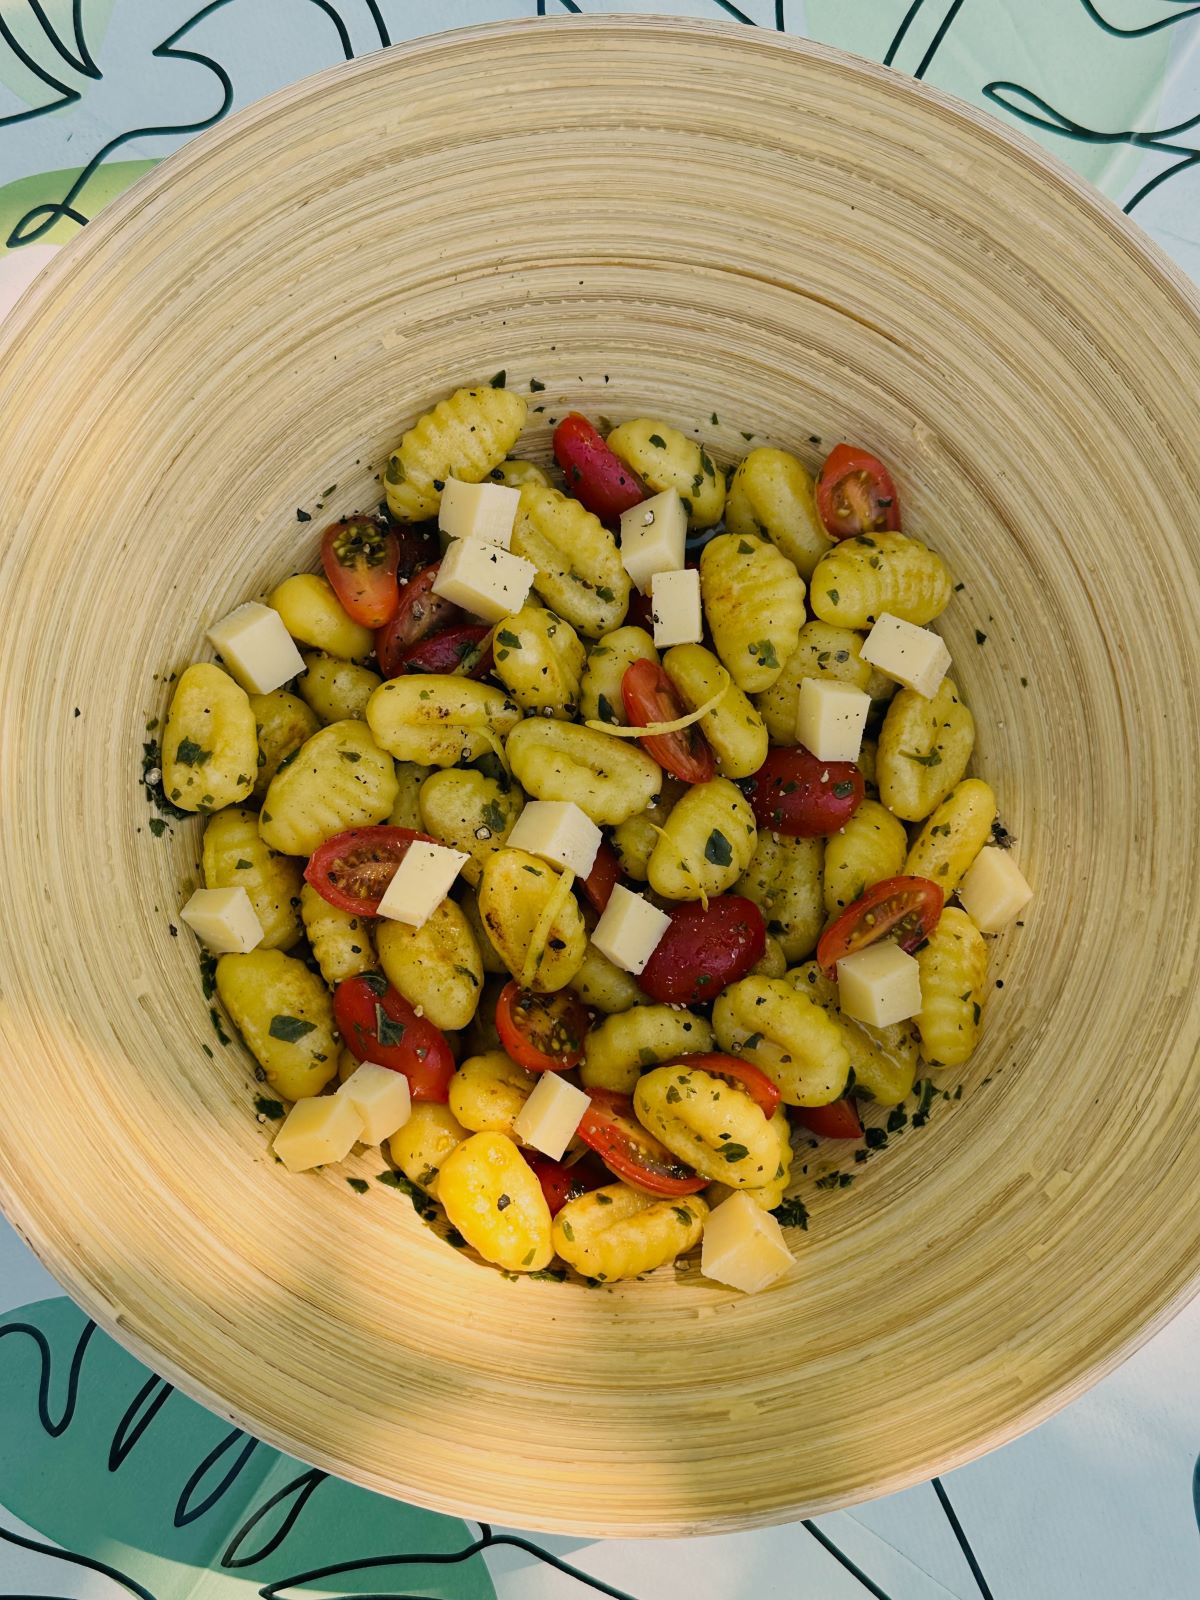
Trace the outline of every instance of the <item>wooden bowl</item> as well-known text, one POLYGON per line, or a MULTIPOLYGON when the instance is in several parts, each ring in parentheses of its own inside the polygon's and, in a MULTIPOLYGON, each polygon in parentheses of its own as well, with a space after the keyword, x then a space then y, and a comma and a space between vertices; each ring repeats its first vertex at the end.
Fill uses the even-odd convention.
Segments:
POLYGON ((0 419, 0 802, 7 868, 0 906, 0 1016, 4 1074, 0 1198, 15 1225, 97 1321, 180 1387, 273 1443, 359 1483, 424 1505, 549 1530, 628 1536, 726 1530, 826 1510, 950 1468, 1049 1416, 1160 1326, 1194 1289, 1200 1253, 1197 775, 1200 324, 1195 293, 1120 215, 1031 144, 961 105, 878 67, 756 30, 615 18, 488 27, 384 52, 278 94, 190 144, 88 228, 37 283, 0 339, 7 398, 0 419), (535 401, 533 449, 566 408, 694 425, 727 462, 752 434, 816 461, 843 436, 879 450, 903 486, 907 524, 945 552, 964 586, 946 621, 957 674, 979 718, 978 769, 992 780, 1038 896, 1024 927, 998 942, 985 1043, 966 1074, 942 1073, 930 1123, 854 1170, 853 1187, 815 1191, 792 1277, 754 1299, 669 1271, 607 1291, 501 1278, 441 1244, 392 1189, 353 1193, 342 1170, 290 1178, 272 1161, 246 1053, 215 1038, 190 936, 167 929, 197 872, 198 824, 153 839, 138 778, 144 731, 215 617, 313 559, 323 519, 375 501, 384 453, 416 414, 451 387, 501 370, 535 401))

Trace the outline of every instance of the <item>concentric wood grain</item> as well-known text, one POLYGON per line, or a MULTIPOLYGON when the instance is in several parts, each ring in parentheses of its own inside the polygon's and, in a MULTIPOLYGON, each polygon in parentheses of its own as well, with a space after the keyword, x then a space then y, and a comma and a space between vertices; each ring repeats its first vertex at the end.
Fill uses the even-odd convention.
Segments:
POLYGON ((197 140, 100 217, 39 281, 0 339, 0 796, 5 868, 0 910, 0 1197, 10 1218, 87 1309, 161 1373, 269 1440, 361 1483, 428 1505, 535 1527, 624 1535, 728 1529, 828 1508, 947 1469, 1048 1415, 1149 1333, 1192 1291, 1200 1263, 1196 789, 1200 333, 1193 293, 1128 223, 1027 142, 891 72, 748 29, 581 18, 419 41, 287 90, 197 140), (965 585, 946 624, 959 678, 980 719, 980 757, 1039 895, 1023 930, 1002 942, 985 1043, 957 1101, 858 1171, 853 1188, 817 1195, 791 1280, 753 1300, 669 1272, 607 1292, 505 1280, 444 1248, 393 1191, 355 1195, 338 1172, 289 1178, 270 1159, 244 1052, 215 1044, 189 938, 166 929, 197 867, 194 825, 155 842, 137 780, 144 722, 164 710, 162 677, 194 656, 205 624, 314 556, 320 521, 296 523, 333 482, 329 514, 371 503, 385 449, 433 397, 504 367, 515 385, 545 382, 533 446, 568 404, 617 417, 647 413, 702 432, 726 461, 743 450, 742 429, 815 461, 840 436, 870 443, 894 465, 911 527, 941 547, 965 585))

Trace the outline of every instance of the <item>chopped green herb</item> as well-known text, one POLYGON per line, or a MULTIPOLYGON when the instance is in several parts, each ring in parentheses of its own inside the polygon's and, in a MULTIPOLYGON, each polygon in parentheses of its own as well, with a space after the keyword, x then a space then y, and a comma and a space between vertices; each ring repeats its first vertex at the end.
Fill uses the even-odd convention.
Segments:
POLYGON ((254 1102, 256 1113, 265 1117, 277 1120, 284 1116, 284 1107, 281 1101, 261 1096, 256 1097, 254 1102))
POLYGON ((779 664, 776 652, 773 643, 767 638, 748 645, 748 653, 756 658, 760 666, 771 668, 776 668, 779 664))
POLYGON ((361 759, 361 752, 349 750, 340 750, 339 753, 340 758, 350 764, 357 764, 361 759))
POLYGON ((496 1209, 501 1212, 506 1209, 511 1205, 511 1197, 506 1193, 501 1193, 498 1197, 496 1204, 496 1209))
POLYGON ((831 604, 835 606, 839 604, 840 600, 840 595, 838 590, 827 590, 826 595, 831 604))
POLYGON ((186 737, 179 742, 176 753, 176 761, 182 765, 191 766, 203 766, 211 760, 212 750, 205 750, 194 741, 186 737))
POLYGON ((597 596, 602 602, 611 603, 615 601, 615 595, 612 589, 605 585, 596 585, 595 592, 597 596))
POLYGON ((802 1201, 797 1198, 786 1199, 778 1206, 773 1209, 770 1214, 776 1218, 782 1226, 797 1226, 806 1231, 808 1224, 808 1211, 802 1201))
POLYGON ((743 1143, 731 1142, 724 1145, 721 1154, 727 1163, 733 1163, 745 1159, 749 1153, 748 1149, 743 1143))
POLYGON ((753 554, 755 547, 744 538, 739 540, 737 547, 737 553, 744 554, 753 554))
POLYGON ((375 1007, 376 1034, 379 1044, 386 1047, 397 1045, 403 1040, 406 1030, 405 1025, 389 1017, 381 1004, 377 1001, 375 1007))
POLYGON ((547 385, 535 378, 531 378, 529 385, 530 391, 536 393, 545 391, 547 385))
POLYGON ((268 1031, 271 1037, 285 1042, 294 1043, 315 1029, 314 1023, 286 1014, 277 1014, 271 1018, 268 1031))
POLYGON ((496 636, 499 643, 510 649, 522 649, 522 644, 519 636, 509 629, 500 629, 496 636))
POLYGON ((732 847, 726 835, 719 829, 713 829, 710 833, 704 851, 706 860, 715 865, 722 866, 727 866, 731 864, 733 857, 732 847))
POLYGON ((570 1222, 564 1220, 561 1224, 561 1230, 565 1239, 569 1242, 574 1242, 574 1233, 570 1222))
POLYGON ((693 1213, 685 1206, 675 1206, 673 1209, 676 1216, 682 1225, 689 1228, 695 1219, 693 1213))
POLYGON ((161 837, 166 830, 168 825, 165 819, 160 817, 151 817, 148 824, 153 837, 157 838, 161 837))
POLYGON ((350 1177, 346 1180, 349 1187, 357 1194, 365 1194, 369 1188, 367 1181, 356 1177, 350 1177))
POLYGON ((834 784, 832 792, 835 797, 840 798, 845 798, 852 794, 854 786, 852 781, 846 780, 834 784))
POLYGON ((220 1016, 215 1007, 209 1007, 209 1013, 211 1022, 220 1044, 227 1045, 231 1042, 229 1036, 224 1030, 220 1016))
POLYGON ((596 1204, 609 1205, 613 1203, 613 1197, 601 1191, 597 1191, 593 1194, 596 1204))
POLYGON ((383 997, 387 992, 389 986, 386 978, 382 973, 372 971, 360 974, 358 980, 362 983, 377 997, 383 997))
POLYGON ((494 834, 500 834, 505 830, 507 818, 503 809, 497 800, 491 799, 486 802, 483 808, 482 815, 483 824, 494 834))
POLYGON ((666 449, 666 442, 664 438, 656 433, 649 436, 648 443, 653 446, 659 449, 666 449))
POLYGON ((935 767, 941 764, 942 758, 939 752, 935 749, 925 754, 920 754, 916 752, 902 752, 906 757, 916 763, 929 768, 935 767))
POLYGON ((682 1098, 677 1087, 672 1084, 666 1089, 665 1099, 668 1104, 674 1104, 679 1103, 682 1098))
POLYGON ((608 698, 600 693, 597 698, 598 719, 615 725, 618 723, 618 719, 608 698))
POLYGON ((490 387, 497 389, 502 389, 506 387, 507 377, 506 369, 502 369, 494 375, 490 381, 490 387))

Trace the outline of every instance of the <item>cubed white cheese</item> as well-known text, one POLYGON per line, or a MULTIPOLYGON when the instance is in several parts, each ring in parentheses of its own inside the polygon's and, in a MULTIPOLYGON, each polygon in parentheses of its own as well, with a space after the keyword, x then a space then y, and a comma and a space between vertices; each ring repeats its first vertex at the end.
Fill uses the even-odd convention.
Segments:
POLYGON ((469 858, 468 853, 417 840, 411 843, 379 903, 378 915, 417 928, 422 927, 448 893, 462 866, 469 858))
POLYGON ((855 762, 860 754, 864 727, 871 705, 870 697, 863 691, 847 683, 823 679, 805 678, 800 682, 797 722, 798 741, 822 762, 855 762))
POLYGON ((587 877, 593 866, 603 836, 596 824, 573 802, 534 801, 527 803, 506 841, 510 848, 521 849, 579 877, 587 877))
POLYGON ((756 1293, 779 1279, 794 1263, 778 1219, 759 1207, 746 1193, 739 1191, 720 1203, 710 1214, 704 1226, 700 1270, 705 1277, 748 1293, 756 1293))
POLYGON ((928 698, 935 695, 951 663, 951 656, 944 640, 930 629, 918 626, 887 613, 882 613, 872 628, 860 651, 861 658, 877 668, 884 675, 928 698))
POLYGON ((273 1150, 290 1172, 298 1172, 344 1159, 362 1136, 362 1121, 351 1100, 335 1095, 304 1098, 293 1105, 274 1139, 273 1150))
POLYGON ((411 1114, 411 1096, 409 1082, 405 1074, 364 1060, 335 1092, 350 1102, 360 1118, 361 1131, 357 1137, 360 1142, 370 1145, 379 1145, 407 1123, 411 1114))
POLYGON ((200 889, 194 892, 180 913, 181 918, 214 954, 246 953, 256 948, 263 938, 263 929, 245 888, 200 889))
POLYGON ((591 936, 592 944, 619 967, 635 975, 642 973, 671 922, 670 917, 643 897, 618 884, 613 889, 607 905, 591 936))
POLYGON ((1033 891, 1009 851, 988 845, 980 851, 958 888, 958 897, 962 905, 981 932, 988 934, 998 933, 1013 920, 1032 898, 1033 891))
POLYGON ((703 622, 699 571, 691 569, 657 572, 651 581, 653 636, 656 647, 663 649, 677 645, 702 642, 703 622))
POLYGON ((439 510, 439 529, 453 539, 476 539, 508 550, 520 496, 519 490, 495 482, 467 483, 450 477, 445 483, 439 510))
POLYGON ((893 941, 883 940, 843 958, 836 963, 840 1008, 846 1016, 875 1027, 886 1027, 916 1015, 922 1009, 919 964, 893 941))
POLYGON ((621 515, 620 555, 622 563, 636 587, 644 593, 649 591, 652 578, 659 573, 683 568, 687 523, 687 517, 678 491, 670 489, 640 503, 621 515))
POLYGON ((513 1132, 522 1142, 555 1160, 561 1159, 590 1104, 589 1095, 555 1072, 544 1072, 513 1122, 513 1132))
POLYGON ((256 602, 249 602, 239 607, 209 628, 207 636, 235 679, 247 693, 262 694, 272 692, 290 679, 305 671, 304 662, 279 613, 270 607, 256 602))
POLYGON ((526 599, 537 569, 533 563, 497 546, 475 539, 455 539, 448 547, 433 586, 434 592, 488 622, 496 622, 520 610, 526 599))

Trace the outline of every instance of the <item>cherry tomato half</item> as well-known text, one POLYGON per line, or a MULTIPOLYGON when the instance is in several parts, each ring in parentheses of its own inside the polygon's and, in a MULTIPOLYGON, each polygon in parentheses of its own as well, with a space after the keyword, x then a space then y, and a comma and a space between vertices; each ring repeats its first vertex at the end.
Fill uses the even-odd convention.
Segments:
POLYGON ((744 896, 730 894, 711 899, 706 909, 700 902, 685 902, 669 909, 670 924, 637 981, 652 999, 665 1004, 698 1004, 714 999, 727 985, 746 976, 765 951, 766 927, 759 907, 744 896))
POLYGON ((600 434, 587 419, 577 413, 569 413, 556 427, 553 438, 554 455, 565 476, 567 490, 604 523, 619 521, 621 514, 646 498, 647 491, 639 476, 608 447, 600 434))
POLYGON ((384 825, 348 829, 323 842, 309 859, 304 872, 305 881, 332 905, 354 916, 372 917, 377 916, 379 903, 411 844, 417 840, 435 844, 431 836, 406 828, 384 825))
POLYGON ((435 632, 466 621, 465 615, 455 604, 431 592, 440 568, 440 562, 424 568, 400 588, 398 607, 393 619, 375 633, 375 647, 380 669, 385 677, 395 677, 404 670, 404 654, 413 646, 435 632))
POLYGON ((634 1187, 657 1195, 680 1196, 698 1193, 707 1183, 641 1126, 637 1119, 631 1097, 610 1090, 590 1089, 591 1104, 577 1128, 578 1136, 597 1153, 614 1174, 634 1187))
POLYGON ((455 1065, 450 1046, 443 1033, 417 1011, 378 973, 363 973, 340 982, 334 992, 334 1015, 341 1038, 358 1061, 366 1060, 404 1074, 409 1080, 412 1099, 446 1102, 455 1065))
POLYGON ((381 628, 393 618, 399 604, 397 573, 399 547, 395 536, 372 518, 358 517, 331 524, 322 537, 321 558, 325 573, 343 608, 354 621, 368 628, 381 628))
POLYGON ((898 531, 901 526, 900 502, 894 483, 886 467, 874 455, 842 442, 833 449, 821 468, 816 481, 815 495, 818 511, 830 537, 837 540, 878 531, 898 531))
POLYGON ((596 910, 601 912, 606 908, 614 887, 622 876, 621 863, 616 853, 606 840, 602 840, 591 869, 586 878, 577 881, 587 899, 596 910))
POLYGON ((828 978, 835 977, 837 961, 888 936, 894 937, 902 949, 911 952, 925 941, 936 927, 943 909, 944 895, 942 888, 932 880, 914 876, 897 876, 877 883, 849 905, 822 934, 817 947, 817 960, 828 978))
POLYGON ((631 591, 624 625, 637 627, 648 633, 653 634, 653 604, 650 594, 639 592, 636 588, 631 591))
POLYGON ((505 985, 497 1000, 495 1018, 501 1044, 511 1058, 526 1070, 538 1072, 562 1072, 575 1067, 583 1058, 585 1037, 589 1027, 589 1015, 581 1000, 568 989, 542 994, 522 988, 514 979, 505 985))
POLYGON ((774 1115, 780 1102, 780 1091, 765 1073, 755 1065, 728 1054, 715 1052, 690 1054, 679 1057, 673 1064, 688 1070, 697 1069, 721 1077, 743 1089, 769 1119, 774 1115))
POLYGON ((760 769, 740 784, 754 812, 759 827, 791 837, 813 837, 833 834, 841 829, 862 803, 865 791, 862 773, 853 762, 821 762, 802 746, 772 749, 760 769))
POLYGON ((568 1201, 610 1183, 612 1176, 593 1155, 573 1164, 556 1161, 532 1151, 522 1149, 521 1153, 538 1179, 552 1216, 557 1214, 568 1201))
POLYGON ((423 569, 440 561, 441 548, 436 521, 417 524, 406 524, 390 521, 391 530, 397 541, 399 556, 397 572, 400 580, 407 580, 423 569))
POLYGON ((863 1127, 853 1097, 847 1096, 824 1105, 794 1108, 793 1114, 802 1126, 821 1137, 832 1139, 860 1139, 863 1135, 863 1127))
POLYGON ((430 673, 481 678, 492 668, 493 655, 489 636, 493 630, 486 624, 464 624, 431 634, 403 652, 400 657, 400 673, 430 673))
MULTIPOLYGON (((625 671, 621 686, 625 712, 631 726, 642 727, 656 723, 672 721, 686 715, 686 707, 667 672, 653 660, 634 661, 625 671)), ((702 783, 713 779, 716 769, 714 755, 698 724, 671 733, 648 736, 638 741, 658 764, 675 777, 686 783, 702 783)))

